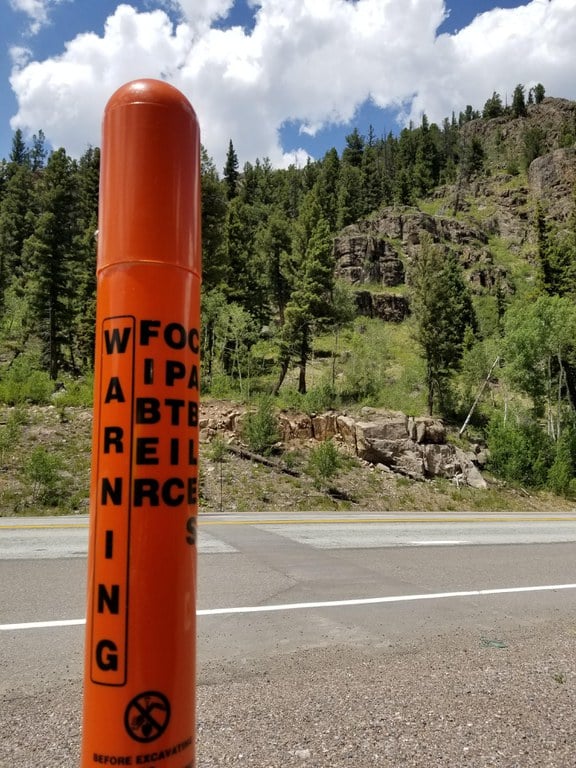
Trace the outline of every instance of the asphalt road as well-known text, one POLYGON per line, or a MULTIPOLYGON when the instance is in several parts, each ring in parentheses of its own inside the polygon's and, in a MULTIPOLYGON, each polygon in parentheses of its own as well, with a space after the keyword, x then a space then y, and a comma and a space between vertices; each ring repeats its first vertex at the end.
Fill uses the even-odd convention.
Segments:
MULTIPOLYGON (((495 515, 470 513, 337 516, 305 512, 285 519, 280 515, 237 516, 215 515, 201 521, 199 536, 199 575, 198 594, 200 658, 227 659, 341 642, 383 643, 387 639, 439 631, 474 620, 487 631, 498 616, 522 622, 526 615, 544 617, 573 608, 576 582, 576 516, 568 514, 495 515)), ((33 674, 40 658, 43 670, 56 675, 63 664, 80 674, 88 521, 84 518, 0 519, 0 643, 15 657, 3 666, 0 683, 33 674)))
MULTIPOLYGON (((199 680, 218 677, 217 664, 225 675, 240 674, 252 664, 269 665, 282 656, 319 648, 398 649, 434 641, 464 631, 484 642, 503 641, 512 633, 572 619, 576 602, 576 515, 562 514, 497 515, 470 513, 333 516, 319 513, 301 514, 284 518, 280 515, 237 516, 215 515, 202 520, 199 533, 198 634, 199 680)), ((82 655, 87 533, 87 519, 5 519, 0 519, 0 695, 8 708, 29 692, 50 690, 65 679, 78 684, 84 672, 82 655)))

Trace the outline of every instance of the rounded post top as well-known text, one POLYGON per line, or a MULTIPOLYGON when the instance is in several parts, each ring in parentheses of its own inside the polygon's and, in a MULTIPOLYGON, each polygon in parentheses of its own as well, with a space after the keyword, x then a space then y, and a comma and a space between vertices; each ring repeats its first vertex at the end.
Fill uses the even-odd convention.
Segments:
POLYGON ((179 106, 196 117, 193 107, 183 93, 173 86, 162 80, 143 78, 126 83, 114 92, 107 103, 106 110, 108 110, 133 104, 145 104, 172 107, 179 106))

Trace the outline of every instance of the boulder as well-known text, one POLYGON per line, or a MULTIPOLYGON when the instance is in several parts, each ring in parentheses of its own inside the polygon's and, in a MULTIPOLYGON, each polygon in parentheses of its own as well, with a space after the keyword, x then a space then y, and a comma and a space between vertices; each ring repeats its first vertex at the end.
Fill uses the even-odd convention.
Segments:
POLYGON ((446 438, 446 431, 444 425, 441 420, 428 417, 409 417, 408 422, 408 429, 411 439, 420 444, 425 444, 430 443, 435 444, 444 443, 446 438))
POLYGON ((312 433, 313 438, 317 440, 322 441, 332 438, 337 435, 338 431, 337 422, 337 415, 338 414, 331 412, 321 414, 311 417, 312 433))

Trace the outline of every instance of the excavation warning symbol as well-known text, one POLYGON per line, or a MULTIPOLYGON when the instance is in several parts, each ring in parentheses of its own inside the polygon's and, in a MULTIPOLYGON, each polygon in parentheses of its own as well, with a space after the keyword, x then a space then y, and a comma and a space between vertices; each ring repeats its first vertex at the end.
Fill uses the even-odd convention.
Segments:
POLYGON ((146 691, 133 698, 129 703, 125 711, 124 722, 126 731, 132 739, 142 743, 152 742, 164 733, 168 725, 170 717, 170 704, 167 698, 161 693, 154 691, 146 691))

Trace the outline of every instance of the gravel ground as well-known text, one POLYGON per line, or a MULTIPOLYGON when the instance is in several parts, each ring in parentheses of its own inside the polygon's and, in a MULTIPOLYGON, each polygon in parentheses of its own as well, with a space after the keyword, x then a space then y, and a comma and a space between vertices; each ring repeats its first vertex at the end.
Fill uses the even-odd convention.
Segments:
MULTIPOLYGON (((198 681, 198 768, 236 765, 262 768, 372 766, 434 768, 488 768, 576 768, 576 630, 574 624, 565 622, 518 630, 502 638, 484 639, 466 632, 437 637, 425 644, 409 643, 383 649, 350 646, 313 649, 260 661, 200 663, 198 681)), ((48 687, 40 680, 26 696, 4 690, 0 713, 0 765, 4 768, 65 768, 78 765, 81 680, 64 680, 48 687)))

